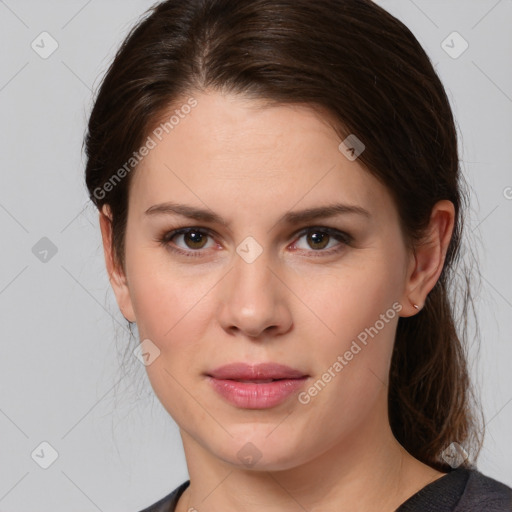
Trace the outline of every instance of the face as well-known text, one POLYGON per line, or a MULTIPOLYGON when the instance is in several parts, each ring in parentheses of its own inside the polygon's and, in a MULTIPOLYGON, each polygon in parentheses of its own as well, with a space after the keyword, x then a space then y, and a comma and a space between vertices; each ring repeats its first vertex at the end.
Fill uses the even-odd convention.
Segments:
POLYGON ((153 390, 188 439, 207 455, 241 467, 243 463, 240 454, 252 450, 261 469, 291 468, 354 438, 365 424, 385 425, 388 373, 397 322, 404 302, 408 259, 394 204, 387 190, 356 161, 348 159, 339 149, 340 140, 326 120, 312 109, 302 106, 265 107, 253 100, 211 92, 195 95, 197 106, 157 142, 135 171, 131 185, 125 244, 125 283, 113 286, 121 309, 128 320, 136 321, 141 340, 148 340, 151 363, 146 367, 153 390), (277 363, 296 369, 303 379, 286 379, 279 384, 237 383, 226 396, 217 390, 227 384, 209 377, 220 366, 240 362, 248 364, 277 363), (337 205, 349 206, 311 218, 300 213, 337 205), (193 210, 205 210, 206 214, 189 217, 193 210), (253 400, 243 393, 253 389, 253 400))

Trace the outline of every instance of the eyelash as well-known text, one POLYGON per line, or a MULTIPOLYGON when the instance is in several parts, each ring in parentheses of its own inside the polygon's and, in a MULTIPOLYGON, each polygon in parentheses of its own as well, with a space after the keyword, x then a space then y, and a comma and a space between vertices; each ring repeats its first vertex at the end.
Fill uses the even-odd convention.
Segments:
MULTIPOLYGON (((295 234, 294 237, 302 238, 304 236, 311 233, 319 233, 330 236, 340 242, 334 249, 326 250, 321 249, 308 251, 314 253, 320 253, 313 256, 316 257, 329 256, 340 252, 345 245, 350 245, 353 241, 353 237, 347 233, 338 230, 333 228, 316 226, 310 226, 295 234)), ((205 252, 201 249, 191 249, 187 251, 171 245, 171 240, 176 236, 181 235, 185 235, 191 232, 195 232, 205 236, 213 237, 212 232, 206 228, 188 227, 163 232, 156 240, 167 249, 175 253, 188 257, 203 257, 202 253, 205 252)))

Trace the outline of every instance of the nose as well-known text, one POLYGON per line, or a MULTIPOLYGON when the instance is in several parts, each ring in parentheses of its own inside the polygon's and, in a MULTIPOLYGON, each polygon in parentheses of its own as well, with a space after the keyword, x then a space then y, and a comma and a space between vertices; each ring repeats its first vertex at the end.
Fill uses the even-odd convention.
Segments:
POLYGON ((223 329, 230 334, 241 334, 251 338, 261 338, 265 336, 273 336, 287 332, 292 327, 292 317, 288 302, 287 288, 274 268, 271 268, 269 259, 264 252, 254 262, 248 263, 242 258, 237 256, 234 260, 234 268, 227 274, 221 294, 218 318, 223 329))

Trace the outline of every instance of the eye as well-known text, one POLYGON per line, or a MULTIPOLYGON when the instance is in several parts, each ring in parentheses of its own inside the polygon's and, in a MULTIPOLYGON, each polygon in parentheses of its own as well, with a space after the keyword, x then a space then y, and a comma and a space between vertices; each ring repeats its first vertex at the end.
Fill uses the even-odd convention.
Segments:
POLYGON ((190 228, 183 228, 166 233, 161 237, 159 238, 159 242, 163 245, 176 252, 189 256, 197 256, 192 252, 199 252, 200 249, 206 248, 207 238, 211 236, 208 230, 192 227, 190 228), (176 241, 181 239, 184 245, 180 246, 176 241))
POLYGON ((352 241, 352 237, 348 234, 332 228, 324 227, 311 227, 304 230, 298 234, 299 240, 305 237, 306 243, 313 251, 309 250, 308 247, 300 247, 296 241, 294 244, 294 248, 298 248, 300 251, 305 250, 309 252, 319 252, 319 255, 331 254, 340 251, 345 245, 349 245, 352 241))

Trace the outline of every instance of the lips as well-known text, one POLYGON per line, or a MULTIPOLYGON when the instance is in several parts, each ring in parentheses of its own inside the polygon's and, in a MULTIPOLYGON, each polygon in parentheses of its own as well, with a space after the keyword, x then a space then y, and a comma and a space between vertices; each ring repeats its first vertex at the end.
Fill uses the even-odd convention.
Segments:
POLYGON ((206 374, 216 379, 229 380, 235 380, 240 382, 259 383, 272 382, 276 380, 289 379, 300 379, 307 376, 304 372, 279 363, 263 363, 252 365, 241 362, 236 362, 219 367, 206 374))
POLYGON ((275 363, 263 363, 255 365, 244 363, 232 363, 218 368, 206 374, 208 382, 217 393, 234 406, 243 409, 268 409, 276 406, 291 398, 291 396, 303 388, 309 376, 299 370, 283 365, 275 363))

